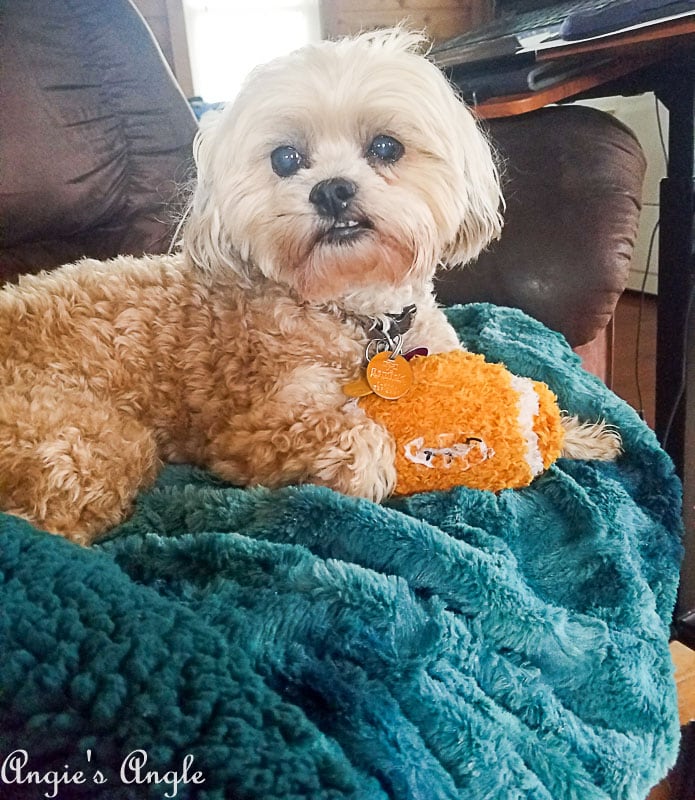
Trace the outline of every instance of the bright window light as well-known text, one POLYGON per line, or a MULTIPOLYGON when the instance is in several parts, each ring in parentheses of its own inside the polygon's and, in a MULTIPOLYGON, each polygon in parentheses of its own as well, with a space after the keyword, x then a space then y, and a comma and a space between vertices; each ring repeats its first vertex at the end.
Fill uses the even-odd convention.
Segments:
POLYGON ((226 101, 234 98, 244 78, 253 67, 296 49, 307 43, 320 40, 319 0, 183 0, 194 89, 206 102, 226 101))

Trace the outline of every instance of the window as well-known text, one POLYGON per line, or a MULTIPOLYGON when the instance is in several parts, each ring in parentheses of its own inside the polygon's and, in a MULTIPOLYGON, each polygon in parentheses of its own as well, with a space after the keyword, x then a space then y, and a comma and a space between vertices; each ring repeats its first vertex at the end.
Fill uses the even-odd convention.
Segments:
POLYGON ((320 40, 319 0, 183 0, 194 90, 207 102, 229 101, 236 95, 245 76, 254 66, 296 49, 307 43, 320 40))

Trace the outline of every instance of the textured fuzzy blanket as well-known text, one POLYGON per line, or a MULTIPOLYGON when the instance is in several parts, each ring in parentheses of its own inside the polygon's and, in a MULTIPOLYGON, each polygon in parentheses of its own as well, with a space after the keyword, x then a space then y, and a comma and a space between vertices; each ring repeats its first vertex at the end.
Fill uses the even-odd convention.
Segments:
POLYGON ((675 759, 678 735, 675 693, 667 643, 680 554, 680 490, 670 462, 635 414, 582 369, 562 339, 518 312, 478 305, 454 309, 450 316, 464 343, 517 372, 549 382, 565 408, 588 418, 606 417, 622 431, 627 453, 617 465, 560 461, 526 490, 494 494, 466 489, 419 495, 381 507, 314 487, 248 491, 225 487, 193 468, 168 468, 155 489, 142 497, 136 515, 96 548, 82 549, 6 516, 0 518, 0 797, 195 798, 469 800, 642 798, 675 759))

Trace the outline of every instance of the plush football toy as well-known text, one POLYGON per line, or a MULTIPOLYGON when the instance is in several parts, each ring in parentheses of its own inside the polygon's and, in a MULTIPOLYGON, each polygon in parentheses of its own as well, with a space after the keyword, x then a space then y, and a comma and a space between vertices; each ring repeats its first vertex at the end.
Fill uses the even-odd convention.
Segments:
POLYGON ((397 495, 462 486, 495 491, 524 487, 559 457, 564 437, 560 412, 555 396, 546 384, 513 375, 503 365, 486 362, 482 356, 460 350, 444 354, 414 357, 405 368, 403 356, 397 368, 389 353, 382 353, 375 364, 370 362, 366 379, 382 396, 372 393, 357 400, 364 411, 390 431, 396 440, 397 495))

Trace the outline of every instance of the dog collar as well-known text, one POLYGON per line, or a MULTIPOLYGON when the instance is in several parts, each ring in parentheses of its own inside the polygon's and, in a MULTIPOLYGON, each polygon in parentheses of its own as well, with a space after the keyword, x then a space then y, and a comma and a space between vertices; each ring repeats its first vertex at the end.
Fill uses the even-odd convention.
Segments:
POLYGON ((385 342, 390 349, 395 349, 398 342, 411 327, 417 310, 416 304, 412 304, 405 307, 397 314, 388 314, 378 317, 370 317, 365 319, 364 326, 367 330, 367 339, 385 342))
POLYGON ((385 399, 395 400, 405 395, 413 385, 413 374, 409 362, 414 356, 427 356, 427 348, 419 347, 403 355, 403 339, 405 334, 411 327, 417 309, 415 305, 408 305, 397 314, 388 314, 378 317, 363 318, 368 340, 365 356, 366 366, 361 376, 343 387, 343 391, 348 397, 357 398, 374 393, 385 399))

